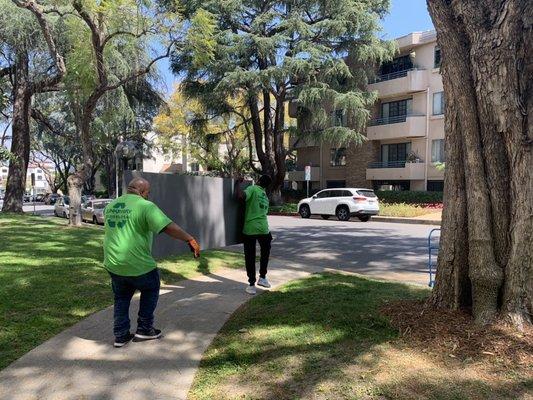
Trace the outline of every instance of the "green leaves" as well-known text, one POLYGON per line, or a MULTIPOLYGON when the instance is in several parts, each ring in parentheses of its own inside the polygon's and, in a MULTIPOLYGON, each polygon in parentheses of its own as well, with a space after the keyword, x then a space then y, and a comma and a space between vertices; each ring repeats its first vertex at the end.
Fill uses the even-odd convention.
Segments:
POLYGON ((186 38, 186 51, 188 51, 192 54, 191 63, 192 68, 196 70, 201 69, 210 63, 214 61, 216 43, 215 39, 216 27, 214 16, 209 12, 201 8, 191 17, 190 26, 186 38))

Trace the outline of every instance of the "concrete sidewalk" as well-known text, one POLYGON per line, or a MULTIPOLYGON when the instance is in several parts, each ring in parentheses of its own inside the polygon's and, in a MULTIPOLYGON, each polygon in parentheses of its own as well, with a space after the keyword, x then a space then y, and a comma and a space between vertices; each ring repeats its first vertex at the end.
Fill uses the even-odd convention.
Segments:
MULTIPOLYGON (((162 400, 171 399, 185 400, 203 353, 230 315, 251 297, 244 292, 246 278, 244 270, 220 269, 217 273, 179 282, 175 285, 162 287, 155 324, 163 330, 163 339, 141 343, 131 343, 121 349, 113 349, 112 344, 112 308, 108 308, 89 317, 29 352, 0 373, 0 399, 19 400, 162 400)), ((301 264, 272 260, 268 276, 274 287, 316 272, 339 270, 316 264, 301 264)), ((412 282, 419 278, 416 273, 398 272, 384 276, 376 275, 372 276, 412 282)), ((134 298, 131 314, 132 324, 135 328, 138 298, 134 298)))
MULTIPOLYGON (((176 286, 163 286, 156 316, 156 325, 163 330, 164 336, 161 340, 139 343, 132 343, 121 349, 113 349, 112 344, 112 308, 108 308, 91 316, 34 349, 0 372, 0 399, 13 400, 71 400, 106 399, 142 400, 185 399, 203 353, 223 324, 236 309, 251 297, 244 292, 246 277, 244 270, 221 269, 214 274, 180 282, 176 286)), ((317 271, 321 268, 291 264, 287 266, 275 261, 271 265, 269 277, 274 287, 317 271)), ((133 302, 131 317, 134 328, 138 306, 138 297, 133 302)))

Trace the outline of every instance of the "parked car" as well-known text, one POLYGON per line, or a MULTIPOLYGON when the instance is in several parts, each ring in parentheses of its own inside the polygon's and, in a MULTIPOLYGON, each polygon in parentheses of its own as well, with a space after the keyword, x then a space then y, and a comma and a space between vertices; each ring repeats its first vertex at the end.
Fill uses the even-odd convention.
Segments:
POLYGON ((48 205, 54 205, 61 196, 59 194, 55 193, 50 193, 52 194, 47 194, 44 199, 45 204, 48 205))
POLYGON ((44 200, 45 194, 37 194, 35 197, 35 201, 38 202, 43 202, 44 200))
POLYGON ((379 212, 379 204, 378 199, 373 190, 362 188, 343 188, 339 189, 326 189, 319 192, 310 198, 303 199, 298 204, 298 209, 299 213, 302 218, 308 218, 312 215, 319 215, 324 219, 328 219, 332 216, 336 216, 340 221, 348 221, 353 215, 363 222, 369 221, 372 215, 377 215, 379 212))
POLYGON ((54 210, 54 215, 59 217, 68 218, 69 218, 69 208, 70 198, 67 196, 63 196, 58 199, 55 203, 54 210))
POLYGON ((82 205, 82 221, 91 221, 95 224, 104 224, 104 212, 105 208, 113 199, 97 199, 93 200, 90 200, 82 205))

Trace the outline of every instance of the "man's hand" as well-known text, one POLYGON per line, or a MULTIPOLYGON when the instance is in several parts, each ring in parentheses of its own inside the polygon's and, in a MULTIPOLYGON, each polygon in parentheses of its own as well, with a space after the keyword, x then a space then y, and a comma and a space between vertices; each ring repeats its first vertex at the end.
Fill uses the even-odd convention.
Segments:
POLYGON ((194 254, 195 259, 200 257, 200 246, 197 241, 193 238, 187 242, 189 246, 189 247, 194 254))

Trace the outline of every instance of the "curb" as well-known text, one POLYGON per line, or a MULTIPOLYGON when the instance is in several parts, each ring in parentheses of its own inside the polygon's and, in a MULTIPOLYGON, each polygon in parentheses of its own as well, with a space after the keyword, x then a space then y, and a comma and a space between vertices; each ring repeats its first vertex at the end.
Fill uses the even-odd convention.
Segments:
MULTIPOLYGON (((394 223, 415 224, 432 225, 436 225, 441 226, 441 220, 431 220, 419 219, 400 217, 373 216, 372 215, 371 221, 380 222, 394 223)), ((298 217, 299 217, 299 213, 290 213, 273 212, 268 214, 270 216, 298 217)))
POLYGON ((378 222, 398 223, 411 224, 436 225, 441 226, 441 220, 429 220, 409 218, 399 217, 374 216, 373 215, 372 220, 378 222))

